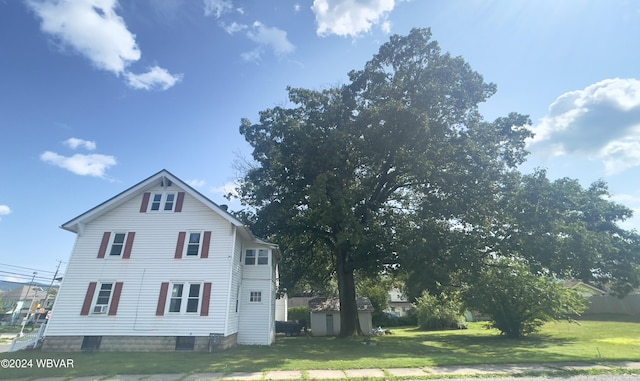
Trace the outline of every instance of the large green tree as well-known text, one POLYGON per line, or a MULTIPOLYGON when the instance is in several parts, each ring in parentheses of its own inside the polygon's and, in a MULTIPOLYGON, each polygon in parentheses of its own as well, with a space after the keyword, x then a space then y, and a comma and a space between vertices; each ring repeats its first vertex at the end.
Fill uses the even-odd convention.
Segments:
MULTIPOLYGON (((398 263, 399 237, 411 232, 422 235, 425 220, 440 224, 479 225, 485 220, 486 200, 493 200, 505 175, 525 159, 524 139, 531 134, 522 126, 530 123, 527 117, 515 113, 491 123, 483 121, 477 107, 496 91, 495 85, 486 83, 462 58, 443 53, 428 29, 413 29, 408 36, 394 35, 362 69, 349 73, 350 83, 321 91, 288 88, 291 106, 270 108, 261 112, 259 123, 242 120, 240 132, 253 148, 253 164, 241 181, 240 192, 242 200, 254 210, 254 230, 282 245, 284 260, 294 271, 284 278, 291 282, 304 278, 309 271, 321 279, 329 274, 337 277, 341 308, 341 338, 358 332, 354 275, 356 271, 366 275, 381 272, 387 264, 398 263)), ((283 266, 283 274, 290 270, 283 266)))

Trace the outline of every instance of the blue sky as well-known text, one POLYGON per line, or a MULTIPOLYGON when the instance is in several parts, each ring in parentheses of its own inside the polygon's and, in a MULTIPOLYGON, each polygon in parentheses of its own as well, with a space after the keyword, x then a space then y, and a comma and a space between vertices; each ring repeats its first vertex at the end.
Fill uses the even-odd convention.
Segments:
POLYGON ((432 27, 433 36, 444 50, 463 57, 490 82, 497 83, 498 93, 480 108, 489 121, 513 111, 531 115, 537 136, 528 147, 532 153, 523 171, 545 166, 551 178, 577 177, 585 187, 598 178, 608 182, 613 199, 634 209, 639 216, 623 224, 628 228, 640 228, 640 53, 640 4, 634 1, 525 0, 421 0, 405 1, 383 0, 248 1, 226 0, 0 0, 0 279, 29 281, 34 268, 38 271, 37 280, 50 281, 58 260, 67 261, 76 237, 58 226, 164 168, 175 174, 218 203, 228 203, 233 210, 240 205, 221 196, 237 176, 233 162, 251 154, 238 129, 242 117, 257 121, 259 111, 287 103, 286 86, 320 89, 346 82, 348 71, 361 68, 392 34, 407 34, 412 27, 432 27))

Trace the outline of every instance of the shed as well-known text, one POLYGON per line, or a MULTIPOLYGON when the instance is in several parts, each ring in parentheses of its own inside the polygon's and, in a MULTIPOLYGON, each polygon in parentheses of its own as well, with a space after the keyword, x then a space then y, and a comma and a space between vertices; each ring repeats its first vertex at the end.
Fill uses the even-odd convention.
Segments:
MULTIPOLYGON (((325 298, 319 297, 309 301, 310 320, 311 331, 313 336, 335 336, 339 334, 341 326, 340 317, 340 301, 336 298, 325 298)), ((373 328, 372 323, 372 313, 374 309, 369 299, 365 297, 357 297, 356 300, 359 320, 361 329, 364 334, 370 334, 373 328)))

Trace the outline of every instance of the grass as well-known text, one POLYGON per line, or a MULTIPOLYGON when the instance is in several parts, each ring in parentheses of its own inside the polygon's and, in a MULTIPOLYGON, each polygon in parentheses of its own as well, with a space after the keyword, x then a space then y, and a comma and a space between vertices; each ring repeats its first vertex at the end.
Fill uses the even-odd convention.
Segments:
POLYGON ((539 333, 520 340, 512 340, 501 337, 497 331, 486 329, 482 323, 471 323, 468 330, 426 332, 411 328, 394 329, 393 334, 374 338, 375 345, 364 345, 362 338, 340 340, 332 338, 279 337, 275 344, 269 347, 241 346, 223 352, 207 353, 180 352, 158 353, 124 353, 120 352, 68 353, 33 351, 0 354, 0 359, 10 358, 35 361, 30 369, 2 369, 2 378, 11 378, 102 375, 219 372, 228 373, 242 371, 380 368, 417 367, 462 364, 589 362, 640 360, 640 321, 617 321, 582 320, 574 323, 558 322, 546 324, 539 333), (48 359, 72 359, 74 368, 37 368, 35 360, 48 359))

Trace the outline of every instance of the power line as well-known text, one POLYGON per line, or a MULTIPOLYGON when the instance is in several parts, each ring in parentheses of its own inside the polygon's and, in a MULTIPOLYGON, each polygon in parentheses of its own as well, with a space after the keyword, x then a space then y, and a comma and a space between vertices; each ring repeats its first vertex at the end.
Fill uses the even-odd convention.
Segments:
POLYGON ((0 266, 3 266, 16 268, 28 270, 32 271, 49 273, 54 274, 55 272, 56 271, 52 271, 37 269, 27 267, 12 265, 8 264, 0 263, 0 266))
MULTIPOLYGON (((34 275, 33 274, 15 273, 17 272, 6 271, 0 270, 0 274, 1 273, 7 274, 30 278, 34 275)), ((36 274, 36 278, 49 279, 51 278, 48 276, 37 276, 36 274)))
MULTIPOLYGON (((19 280, 25 279, 21 282, 23 283, 29 280, 33 277, 33 274, 23 274, 4 271, 0 271, 0 276, 3 277, 10 277, 14 279, 14 281, 17 277, 19 280)), ((34 277, 37 281, 41 282, 48 281, 52 278, 48 277, 42 276, 36 276, 34 277)), ((11 282, 12 281, 2 280, 7 282, 11 282)))

